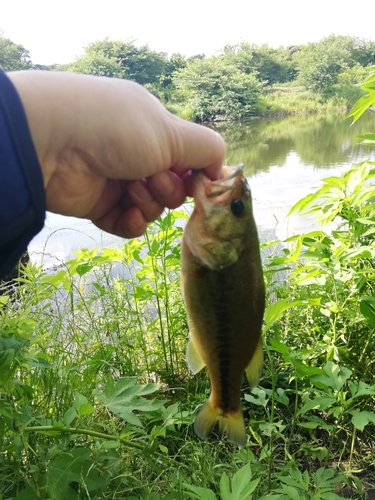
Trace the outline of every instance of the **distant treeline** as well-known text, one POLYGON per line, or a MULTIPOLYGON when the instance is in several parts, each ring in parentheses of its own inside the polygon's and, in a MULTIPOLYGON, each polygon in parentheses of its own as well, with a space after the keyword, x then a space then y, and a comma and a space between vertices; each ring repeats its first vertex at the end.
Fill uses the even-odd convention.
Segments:
POLYGON ((85 49, 83 55, 70 64, 45 66, 33 63, 27 50, 22 46, 14 43, 0 33, 0 67, 7 71, 21 69, 68 71, 102 76, 131 79, 143 85, 161 100, 171 111, 191 120, 204 121, 233 120, 257 115, 314 111, 320 110, 329 102, 329 109, 350 107, 361 95, 358 86, 372 71, 371 66, 375 65, 375 42, 354 37, 332 35, 318 42, 286 47, 272 48, 267 45, 256 45, 245 42, 235 45, 227 45, 215 56, 210 57, 200 54, 187 58, 178 53, 168 57, 166 53, 153 51, 147 45, 139 47, 132 41, 112 41, 105 39, 89 44, 85 49))

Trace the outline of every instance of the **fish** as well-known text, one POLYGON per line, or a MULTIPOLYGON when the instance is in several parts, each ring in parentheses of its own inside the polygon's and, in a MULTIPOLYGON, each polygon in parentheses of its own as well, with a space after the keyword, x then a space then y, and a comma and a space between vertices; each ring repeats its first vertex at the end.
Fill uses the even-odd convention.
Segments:
POLYGON ((186 355, 187 363, 194 375, 207 366, 211 389, 210 396, 196 417, 194 425, 195 432, 200 439, 205 440, 218 423, 220 435, 226 434, 227 440, 246 447, 247 437, 245 424, 241 406, 241 391, 243 375, 245 371, 251 390, 259 383, 263 365, 263 354, 261 333, 265 302, 265 290, 257 230, 253 214, 251 192, 241 164, 236 167, 224 167, 224 177, 213 182, 200 171, 192 172, 192 187, 195 207, 185 227, 181 244, 181 288, 187 314, 189 333, 186 355))

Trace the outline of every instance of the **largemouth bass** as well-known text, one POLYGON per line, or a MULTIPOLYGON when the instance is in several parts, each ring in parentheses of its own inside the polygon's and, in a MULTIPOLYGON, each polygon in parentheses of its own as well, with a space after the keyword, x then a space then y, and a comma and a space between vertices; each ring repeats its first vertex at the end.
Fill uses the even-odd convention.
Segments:
POLYGON ((186 306, 189 327, 190 331, 187 349, 187 362, 194 375, 207 365, 211 387, 210 397, 196 417, 194 427, 196 434, 205 440, 218 421, 220 434, 226 433, 228 440, 243 446, 247 445, 247 435, 240 402, 242 379, 245 370, 250 388, 254 388, 259 381, 263 364, 261 331, 264 308, 264 285, 257 232, 252 210, 251 192, 242 170, 242 164, 237 167, 225 167, 223 180, 210 181, 201 170, 193 174, 193 192, 195 208, 185 228, 182 243, 182 264, 181 287, 186 306))

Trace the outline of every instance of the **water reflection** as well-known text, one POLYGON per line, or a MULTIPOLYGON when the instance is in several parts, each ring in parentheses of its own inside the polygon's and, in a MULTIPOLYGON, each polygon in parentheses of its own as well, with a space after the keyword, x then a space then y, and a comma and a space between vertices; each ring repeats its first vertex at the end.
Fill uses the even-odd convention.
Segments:
POLYGON ((229 164, 245 163, 246 171, 250 177, 260 170, 268 173, 270 166, 278 166, 283 167, 287 162, 287 156, 294 152, 299 156, 301 163, 325 168, 357 162, 365 157, 370 151, 359 144, 358 135, 375 130, 375 113, 368 112, 357 122, 353 126, 342 116, 320 116, 312 115, 304 117, 297 116, 280 119, 255 119, 248 121, 216 126, 215 129, 222 134, 227 144, 227 160, 229 164))
MULTIPOLYGON (((375 148, 369 148, 359 145, 358 135, 375 131, 375 113, 367 112, 358 122, 351 126, 349 120, 336 116, 323 116, 290 117, 282 119, 259 119, 218 126, 214 126, 225 138, 227 145, 227 164, 245 163, 245 173, 249 179, 254 201, 254 212, 261 239, 284 239, 293 234, 316 228, 313 218, 295 216, 285 218, 292 205, 318 185, 321 179, 329 175, 340 175, 347 166, 368 158, 375 160, 375 148)), ((102 232, 88 221, 49 214, 45 228, 34 238, 29 247, 32 259, 49 267, 69 259, 74 251, 82 247, 89 248, 122 245, 124 240, 102 232)))

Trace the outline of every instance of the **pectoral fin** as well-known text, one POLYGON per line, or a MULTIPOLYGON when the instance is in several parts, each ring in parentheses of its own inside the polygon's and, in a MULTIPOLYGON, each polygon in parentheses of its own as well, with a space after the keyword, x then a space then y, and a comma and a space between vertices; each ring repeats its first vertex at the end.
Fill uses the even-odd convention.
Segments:
POLYGON ((251 390, 256 387, 260 379, 262 371, 263 363, 263 357, 262 338, 260 338, 254 353, 246 369, 246 376, 251 390))
POLYGON ((205 363, 202 359, 197 349, 191 336, 190 335, 187 347, 186 358, 189 367, 193 374, 197 374, 205 365, 205 363))

